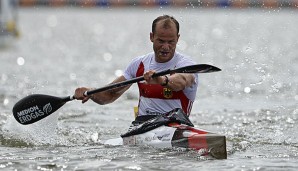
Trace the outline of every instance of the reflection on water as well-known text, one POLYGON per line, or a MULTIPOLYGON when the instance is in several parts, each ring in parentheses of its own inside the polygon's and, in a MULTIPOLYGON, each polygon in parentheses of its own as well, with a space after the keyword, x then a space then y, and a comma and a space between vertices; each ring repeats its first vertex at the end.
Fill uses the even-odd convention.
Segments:
POLYGON ((298 115, 297 102, 298 98, 297 81, 297 29, 296 11, 287 10, 271 11, 261 10, 199 9, 99 9, 57 8, 51 9, 39 7, 20 10, 19 24, 22 36, 9 47, 0 50, 0 152, 0 168, 22 169, 23 168, 72 170, 76 169, 143 170, 208 170, 212 169, 217 170, 294 170, 297 166, 297 119, 298 115), (107 139, 114 138, 125 132, 133 119, 133 108, 138 102, 138 92, 135 85, 122 97, 113 104, 102 106, 89 102, 83 105, 76 101, 68 103, 55 113, 35 124, 24 126, 17 123, 12 116, 11 108, 18 100, 29 94, 38 93, 60 96, 72 95, 76 86, 102 87, 120 74, 133 57, 152 51, 149 35, 152 20, 163 13, 174 14, 181 24, 181 35, 178 50, 192 56, 196 62, 214 64, 223 70, 218 73, 200 75, 200 85, 191 118, 196 127, 227 135, 229 160, 210 161, 197 155, 194 151, 186 151, 181 149, 161 150, 149 148, 103 146, 100 142, 107 139))

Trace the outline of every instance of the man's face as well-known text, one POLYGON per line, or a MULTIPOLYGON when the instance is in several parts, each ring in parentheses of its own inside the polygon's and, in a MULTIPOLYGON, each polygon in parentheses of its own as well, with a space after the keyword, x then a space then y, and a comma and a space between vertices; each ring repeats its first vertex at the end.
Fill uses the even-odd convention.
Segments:
POLYGON ((157 62, 162 63, 170 61, 173 57, 175 52, 177 41, 178 43, 179 35, 178 36, 177 31, 176 27, 174 23, 170 23, 168 26, 170 27, 164 27, 164 25, 163 21, 161 21, 156 24, 155 33, 150 33, 150 39, 153 44, 153 48, 155 53, 155 58, 157 62))

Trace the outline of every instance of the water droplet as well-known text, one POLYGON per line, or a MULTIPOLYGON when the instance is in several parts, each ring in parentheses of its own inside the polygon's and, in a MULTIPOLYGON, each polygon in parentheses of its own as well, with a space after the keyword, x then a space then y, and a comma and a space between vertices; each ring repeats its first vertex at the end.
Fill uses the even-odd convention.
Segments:
POLYGON ((6 74, 2 74, 1 79, 4 83, 8 78, 8 76, 6 74))
POLYGON ((105 53, 104 53, 103 57, 106 62, 108 62, 112 60, 112 54, 107 52, 105 53))
POLYGON ((245 87, 244 90, 245 93, 250 93, 251 92, 251 88, 249 87, 245 87))
POLYGON ((142 167, 138 166, 126 166, 125 168, 129 170, 142 170, 142 167))
POLYGON ((70 77, 71 80, 75 80, 76 78, 76 74, 75 73, 71 73, 69 77, 70 77))
POLYGON ((223 31, 219 28, 214 28, 212 31, 213 36, 218 39, 221 39, 223 35, 223 31))
POLYGON ((18 57, 17 60, 17 64, 21 66, 24 65, 25 61, 23 57, 18 57))
POLYGON ((8 105, 9 101, 8 99, 4 99, 3 102, 4 107, 5 106, 8 105))
POLYGON ((286 121, 287 123, 294 124, 295 122, 293 119, 288 117, 286 121))
POLYGON ((97 142, 99 137, 97 131, 95 134, 94 132, 91 136, 91 140, 94 142, 97 142))

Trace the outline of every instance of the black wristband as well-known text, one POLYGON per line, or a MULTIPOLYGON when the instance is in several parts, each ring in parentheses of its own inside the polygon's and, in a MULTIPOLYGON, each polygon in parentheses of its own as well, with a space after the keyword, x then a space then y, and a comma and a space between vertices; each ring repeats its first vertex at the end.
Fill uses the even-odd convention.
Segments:
POLYGON ((160 85, 164 86, 167 86, 169 81, 169 79, 167 75, 163 76, 165 77, 165 82, 160 85))

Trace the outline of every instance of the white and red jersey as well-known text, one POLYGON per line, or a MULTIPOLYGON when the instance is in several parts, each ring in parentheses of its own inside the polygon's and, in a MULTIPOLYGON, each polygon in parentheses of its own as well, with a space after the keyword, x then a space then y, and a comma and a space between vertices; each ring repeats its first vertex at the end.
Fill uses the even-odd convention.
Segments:
MULTIPOLYGON (((184 89, 180 91, 173 91, 169 89, 158 84, 145 84, 142 82, 138 82, 139 91, 140 95, 138 107, 138 116, 149 115, 159 115, 170 111, 176 108, 181 108, 188 115, 190 114, 192 107, 193 102, 194 102, 198 85, 198 75, 194 74, 195 78, 195 82, 191 86, 184 89)), ((195 62, 189 58, 175 51, 174 57, 169 61, 165 63, 159 63, 155 61, 155 56, 154 52, 151 53, 147 54, 136 58, 129 64, 124 73, 124 77, 128 80, 136 77, 143 76, 144 72, 149 70, 162 71, 167 69, 171 69, 178 68, 195 64, 195 62)))

